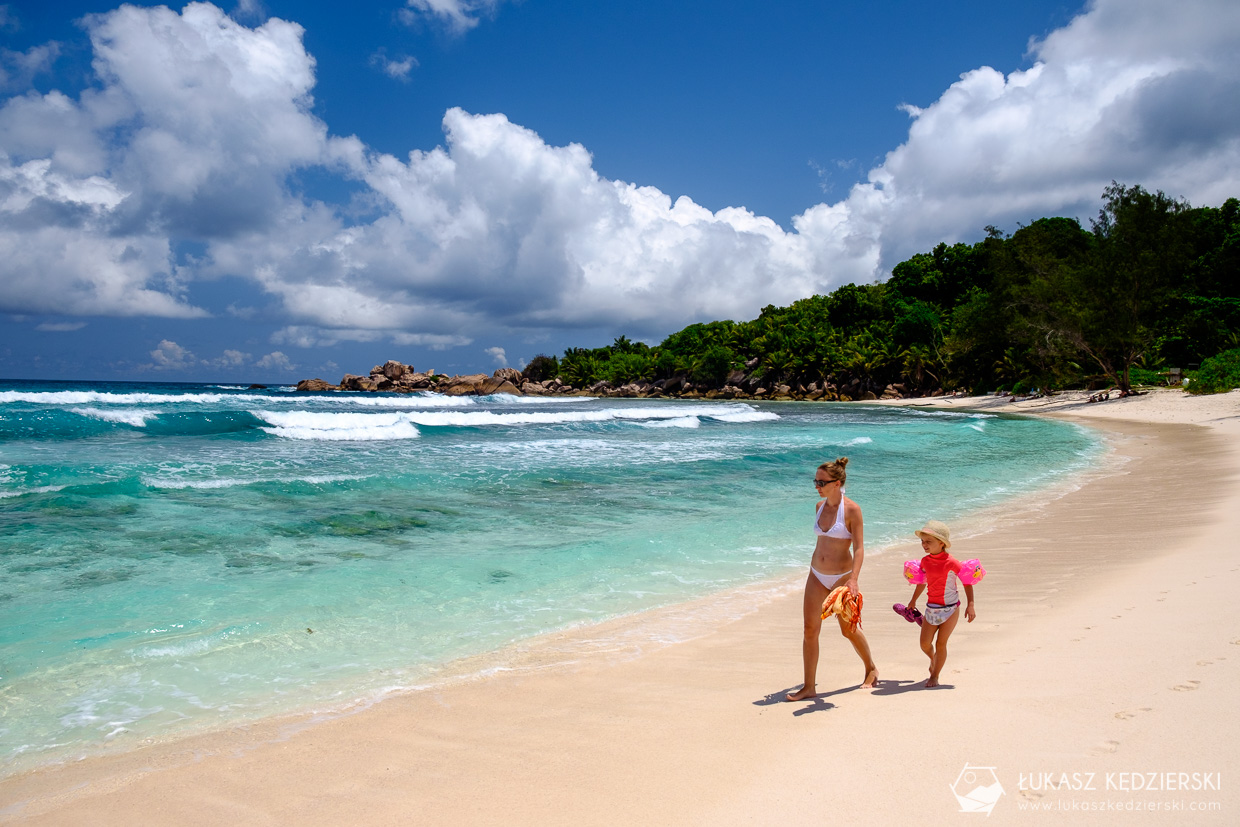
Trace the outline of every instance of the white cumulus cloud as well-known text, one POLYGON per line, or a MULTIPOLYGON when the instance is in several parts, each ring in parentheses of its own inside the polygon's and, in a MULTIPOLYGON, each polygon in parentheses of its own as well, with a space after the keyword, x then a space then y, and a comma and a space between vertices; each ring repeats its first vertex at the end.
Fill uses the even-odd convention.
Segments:
POLYGON ((281 351, 274 351, 258 359, 255 365, 260 368, 281 370, 282 371, 290 371, 295 370, 297 366, 281 351))
POLYGON ((12 97, 0 107, 0 256, 10 277, 0 281, 0 307, 84 314, 196 317, 206 313, 185 300, 184 283, 196 275, 175 265, 174 243, 273 230, 274 220, 292 209, 284 182, 291 169, 322 161, 326 130, 309 112, 314 62, 301 46, 301 28, 275 18, 254 30, 238 24, 211 4, 190 3, 180 15, 166 8, 123 6, 109 14, 86 17, 101 88, 84 91, 76 101, 58 92, 12 97))
POLYGON ((491 356, 495 364, 499 367, 508 367, 508 362, 505 348, 496 346, 484 349, 486 353, 491 356))
POLYGON ((378 69, 391 78, 402 81, 408 81, 413 68, 418 65, 417 60, 411 56, 406 56, 396 59, 390 58, 381 50, 370 57, 370 65, 378 69))
POLYGON ((222 368, 231 368, 240 367, 250 360, 251 354, 232 349, 225 349, 221 356, 211 361, 211 366, 222 368))
POLYGON ((1240 41, 1240 4, 1222 0, 1097 0, 1067 26, 1031 45, 1032 68, 1005 75, 989 66, 971 70, 926 108, 906 107, 912 119, 908 140, 892 152, 841 204, 815 206, 800 217, 794 226, 811 236, 821 224, 841 224, 862 238, 871 237, 880 251, 880 270, 936 243, 976 236, 983 224, 1010 225, 1049 215, 1095 215, 1102 189, 1113 179, 1185 197, 1196 204, 1217 204, 1240 191, 1240 41))
MULTIPOLYGON (((990 67, 971 68, 936 100, 909 105, 909 136, 840 201, 812 206, 791 219, 792 230, 741 208, 710 211, 687 198, 598 174, 587 146, 554 146, 502 114, 475 114, 456 107, 444 114, 444 145, 396 155, 374 151, 359 137, 337 137, 311 112, 315 65, 297 24, 273 18, 251 29, 204 2, 183 9, 126 7, 87 18, 98 82, 77 97, 30 91, 0 104, 0 312, 202 317, 189 289, 198 278, 241 277, 262 288, 282 315, 272 345, 299 347, 374 341, 445 348, 467 345, 481 332, 530 334, 598 326, 653 338, 696 320, 751 318, 763 307, 882 277, 897 261, 940 242, 977 238, 986 224, 1008 227, 1051 214, 1091 216, 1112 178, 1214 205, 1240 192, 1240 6, 1230 0, 1095 0, 1071 23, 1030 46, 1031 68, 1006 74, 990 67), (291 174, 310 167, 361 186, 376 209, 364 220, 343 205, 305 199, 289 185, 291 174), (176 254, 184 241, 204 245, 192 259, 176 254)), ((411 0, 406 10, 465 29, 497 6, 482 0, 411 0)))
POLYGON ((401 16, 405 22, 411 24, 420 19, 427 18, 439 21, 458 33, 471 29, 477 25, 481 16, 494 13, 502 0, 407 0, 401 16))
POLYGON ((175 342, 166 339, 160 341, 157 347, 150 352, 154 369, 159 370, 182 370, 194 366, 197 360, 193 353, 175 342))

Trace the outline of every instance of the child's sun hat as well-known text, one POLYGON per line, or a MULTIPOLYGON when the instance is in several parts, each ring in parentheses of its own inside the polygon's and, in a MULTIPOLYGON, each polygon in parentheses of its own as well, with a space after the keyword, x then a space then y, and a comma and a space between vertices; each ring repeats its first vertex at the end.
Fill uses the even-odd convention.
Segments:
POLYGON ((917 537, 921 538, 928 537, 932 537, 941 541, 946 548, 950 549, 951 545, 949 528, 942 522, 935 520, 928 520, 920 530, 914 532, 917 537))

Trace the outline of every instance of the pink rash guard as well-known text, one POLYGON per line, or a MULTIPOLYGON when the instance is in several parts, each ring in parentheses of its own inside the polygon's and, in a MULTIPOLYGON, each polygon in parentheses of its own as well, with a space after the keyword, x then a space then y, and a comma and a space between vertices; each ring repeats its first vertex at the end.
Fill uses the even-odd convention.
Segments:
POLYGON ((957 587, 957 575, 962 567, 962 563, 944 551, 942 554, 924 556, 920 563, 922 570, 926 574, 927 594, 928 603, 943 606, 949 606, 959 602, 957 587))

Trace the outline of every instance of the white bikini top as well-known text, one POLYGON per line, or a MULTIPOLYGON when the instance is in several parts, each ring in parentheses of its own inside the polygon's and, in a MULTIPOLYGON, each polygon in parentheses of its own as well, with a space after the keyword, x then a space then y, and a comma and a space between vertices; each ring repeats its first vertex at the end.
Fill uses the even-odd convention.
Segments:
POLYGON ((825 532, 820 525, 821 513, 827 503, 824 497, 817 510, 814 522, 814 530, 817 535, 840 539, 851 539, 852 535, 846 526, 844 520, 844 506, 842 497, 837 509, 836 519, 833 525, 825 532))

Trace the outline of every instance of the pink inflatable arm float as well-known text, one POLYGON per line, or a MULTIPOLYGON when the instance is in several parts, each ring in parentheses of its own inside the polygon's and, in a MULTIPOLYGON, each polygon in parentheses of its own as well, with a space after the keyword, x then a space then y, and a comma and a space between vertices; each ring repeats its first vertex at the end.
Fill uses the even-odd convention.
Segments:
POLYGON ((958 576, 962 584, 967 585, 973 585, 979 582, 984 578, 986 571, 982 566, 978 559, 971 559, 964 562, 958 576))

